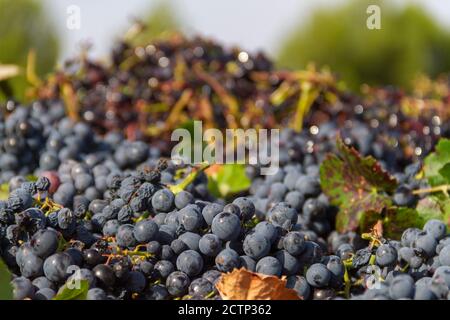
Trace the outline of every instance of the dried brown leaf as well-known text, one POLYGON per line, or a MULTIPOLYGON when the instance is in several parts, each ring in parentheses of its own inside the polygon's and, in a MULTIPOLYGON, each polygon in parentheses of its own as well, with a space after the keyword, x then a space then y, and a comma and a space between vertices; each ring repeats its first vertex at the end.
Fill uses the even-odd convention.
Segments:
POLYGON ((216 286, 223 300, 302 300, 293 289, 286 288, 286 279, 273 276, 269 276, 252 272, 242 268, 240 269, 234 269, 231 273, 223 274, 219 280, 216 286))

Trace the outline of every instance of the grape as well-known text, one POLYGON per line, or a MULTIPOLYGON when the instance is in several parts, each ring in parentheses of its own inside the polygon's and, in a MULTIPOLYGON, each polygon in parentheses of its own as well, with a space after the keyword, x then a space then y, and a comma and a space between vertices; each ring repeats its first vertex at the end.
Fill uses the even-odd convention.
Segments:
POLYGON ((287 278, 286 287, 290 288, 296 291, 299 297, 301 297, 305 300, 309 298, 311 294, 311 288, 307 281, 305 277, 299 276, 290 276, 287 278))
POLYGON ((258 260, 268 254, 270 250, 271 245, 267 238, 259 234, 255 233, 246 236, 243 245, 243 249, 246 255, 256 260, 258 260))
POLYGON ((305 250, 298 256, 299 262, 303 263, 304 264, 312 264, 320 261, 322 258, 323 253, 322 250, 318 244, 314 242, 310 241, 305 241, 305 250))
POLYGON ((397 261, 397 257, 398 257, 396 249, 390 245, 381 245, 376 251, 376 262, 379 266, 383 267, 392 265, 397 261))
POLYGON ((280 182, 276 182, 270 186, 269 197, 269 199, 280 201, 283 199, 288 190, 286 186, 282 183, 280 182))
POLYGON ((309 267, 306 273, 306 277, 308 284, 316 288, 322 288, 328 285, 329 282, 331 278, 331 272, 324 265, 319 263, 315 263, 309 267))
POLYGON ((251 200, 245 197, 239 197, 234 200, 233 203, 235 205, 240 209, 240 211, 242 218, 246 221, 251 219, 255 213, 255 206, 251 200))
POLYGON ((266 221, 263 221, 258 223, 255 227, 254 232, 255 230, 255 234, 259 234, 265 237, 272 243, 274 243, 278 237, 279 236, 279 232, 277 228, 272 224, 266 221))
POLYGON ((424 277, 415 282, 415 287, 414 300, 436 300, 437 298, 436 296, 430 288, 431 278, 424 277))
POLYGON ((431 235, 430 235, 425 232, 418 234, 417 237, 412 244, 413 247, 419 249, 422 253, 428 257, 432 257, 436 252, 437 243, 435 238, 431 235))
POLYGON ((336 252, 339 257, 343 260, 345 260, 349 259, 354 252, 354 250, 353 246, 347 243, 345 243, 338 247, 338 248, 336 252))
POLYGON ((174 202, 177 209, 182 209, 188 205, 193 203, 194 202, 194 198, 192 194, 186 191, 181 191, 181 192, 175 195, 174 202))
POLYGON ((35 278, 32 282, 33 286, 34 286, 39 289, 47 288, 54 289, 55 289, 55 284, 49 280, 44 276, 43 276, 35 278))
POLYGON ((161 249, 161 251, 160 258, 163 260, 168 260, 172 261, 176 258, 175 253, 170 246, 171 245, 163 245, 161 249))
POLYGON ((69 267, 72 263, 71 259, 69 255, 65 253, 55 253, 46 259, 43 265, 43 270, 45 275, 50 281, 57 282, 61 282, 65 280, 69 276, 68 271, 69 267))
POLYGON ((154 222, 151 220, 144 220, 137 222, 135 226, 134 225, 133 234, 135 239, 140 243, 148 243, 148 242, 156 239, 158 234, 158 225, 154 222))
POLYGON ((446 225, 442 221, 434 219, 430 219, 432 220, 428 220, 425 224, 423 228, 427 233, 431 235, 438 241, 444 238, 447 229, 446 225))
POLYGON ((162 244, 169 244, 174 240, 175 236, 175 232, 174 228, 169 225, 164 224, 159 227, 159 233, 158 231, 157 241, 158 241, 162 244))
POLYGON ((297 180, 295 185, 295 189, 305 196, 308 197, 315 197, 319 195, 321 191, 320 189, 320 185, 317 179, 314 178, 308 175, 301 175, 297 180))
POLYGON ((222 245, 221 241, 216 235, 212 234, 206 234, 200 239, 198 247, 201 253, 207 256, 214 257, 222 250, 222 245))
POLYGON ((212 222, 211 227, 212 232, 216 235, 222 240, 227 241, 236 239, 239 235, 241 229, 240 226, 240 222, 239 218, 235 215, 227 212, 222 212, 214 217, 212 222))
POLYGON ((189 294, 192 295, 198 295, 204 297, 206 296, 214 290, 213 285, 207 279, 203 278, 198 278, 194 280, 190 283, 189 290, 189 294))
POLYGON ((392 299, 413 298, 414 296, 414 290, 415 288, 413 279, 409 276, 405 274, 403 274, 395 277, 390 284, 389 290, 389 294, 392 299))
POLYGON ((222 274, 218 271, 213 269, 205 272, 202 276, 202 278, 204 278, 208 280, 210 282, 215 285, 220 278, 222 274))
POLYGON ((441 265, 444 266, 450 266, 450 245, 447 245, 440 251, 439 256, 439 260, 441 265))
POLYGON ((295 189, 296 183, 298 179, 300 176, 300 172, 299 172, 296 170, 292 170, 292 171, 285 175, 283 182, 283 183, 287 188, 289 191, 293 191, 295 189))
POLYGON ((433 276, 433 280, 437 280, 442 281, 449 287, 450 287, 450 267, 448 266, 439 266, 435 271, 433 276))
POLYGON ((147 244, 146 249, 147 247, 147 252, 152 254, 155 255, 159 255, 161 251, 162 247, 160 243, 157 241, 151 241, 147 244))
POLYGON ((245 255, 244 255, 240 257, 240 266, 250 271, 255 272, 256 268, 256 261, 250 257, 245 255))
POLYGON ((30 241, 31 246, 34 254, 35 254, 41 258, 45 258, 53 254, 57 250, 58 246, 58 237, 57 233, 53 230, 49 229, 41 229, 35 233, 30 241))
POLYGON ((176 263, 177 269, 185 273, 191 277, 198 275, 202 271, 204 263, 202 258, 200 254, 196 251, 192 250, 188 250, 181 253, 178 257, 176 263))
POLYGON ((178 240, 179 239, 185 243, 190 250, 200 251, 199 250, 199 244, 201 237, 199 234, 191 232, 186 232, 179 236, 178 240))
POLYGON ((283 239, 283 245, 284 249, 292 255, 296 256, 302 253, 305 249, 305 240, 301 233, 297 232, 289 232, 283 239))
POLYGON ((327 269, 331 272, 333 276, 339 279, 343 278, 345 272, 345 268, 340 258, 336 256, 327 256, 325 260, 327 269))
POLYGON ((179 239, 176 239, 171 242, 170 246, 173 251, 175 255, 178 255, 184 251, 188 250, 189 248, 183 241, 179 239))
POLYGON ((231 249, 224 249, 216 256, 215 261, 216 266, 219 271, 224 272, 230 272, 234 269, 240 267, 240 258, 237 252, 231 249))
MULTIPOLYGON (((25 277, 28 278, 32 278, 40 276, 43 274, 43 267, 44 263, 42 259, 36 255, 32 253, 29 253, 22 256, 22 263, 19 265, 21 274, 25 277)), ((45 271, 45 266, 44 269, 45 271)))
POLYGON ((166 287, 168 292, 172 295, 176 297, 178 297, 184 295, 187 291, 190 284, 190 281, 188 275, 180 271, 173 271, 168 277, 166 281, 166 287))
POLYGON ((281 276, 282 270, 282 265, 279 261, 279 260, 273 257, 269 256, 268 256, 259 260, 256 265, 256 271, 257 273, 261 273, 267 275, 281 276))
POLYGON ((161 260, 155 263, 154 269, 158 277, 165 279, 175 270, 174 266, 170 261, 166 260, 161 260))
POLYGON ((104 290, 100 288, 91 288, 93 289, 89 289, 87 293, 87 300, 106 300, 107 298, 106 294, 104 290))
POLYGON ((18 277, 14 279, 11 281, 11 285, 13 289, 13 296, 15 300, 22 300, 26 298, 31 298, 34 296, 35 292, 33 285, 30 280, 22 276, 23 277, 18 277))
POLYGON ((199 229, 202 225, 203 223, 203 219, 200 211, 196 205, 191 204, 185 207, 179 211, 178 216, 178 220, 181 226, 183 226, 185 230, 190 231, 195 231, 199 229))
POLYGON ((223 211, 224 206, 221 205, 216 203, 209 203, 211 204, 207 204, 202 210, 202 215, 205 221, 208 225, 211 225, 214 218, 217 215, 223 211))
POLYGON ((172 208, 174 204, 174 195, 170 190, 166 189, 163 189, 156 191, 152 198, 151 202, 153 209, 159 212, 169 212, 172 208))
POLYGON ((144 275, 140 272, 136 271, 131 271, 126 275, 125 284, 125 288, 131 293, 139 293, 143 292, 146 286, 146 279, 144 275))
POLYGON ((268 221, 277 226, 281 227, 286 230, 289 230, 291 226, 297 222, 297 212, 286 203, 280 202, 275 205, 274 207, 269 210, 267 217, 268 221))
POLYGON ((33 297, 37 300, 52 300, 52 298, 56 295, 55 291, 49 288, 44 288, 39 290, 35 293, 35 297, 33 297))
POLYGON ((116 238, 117 244, 122 247, 133 247, 136 243, 136 239, 134 235, 134 226, 130 224, 126 224, 120 226, 117 231, 116 238))
POLYGON ((168 298, 169 294, 165 286, 161 285, 154 285, 152 286, 151 286, 145 296, 147 300, 165 300, 168 298))
POLYGON ((408 228, 402 233, 401 240, 402 245, 405 247, 411 246, 421 232, 420 229, 414 228, 408 228))
POLYGON ((300 264, 296 257, 295 257, 290 254, 285 250, 281 250, 277 252, 276 251, 275 256, 278 260, 282 266, 282 274, 290 276, 295 274, 299 271, 300 267, 300 264))
POLYGON ((118 229, 120 225, 119 221, 114 219, 115 220, 110 220, 106 221, 103 227, 102 231, 105 236, 115 236, 117 233, 118 229))
POLYGON ((80 268, 82 269, 76 269, 76 271, 71 275, 69 277, 67 281, 69 283, 75 283, 75 281, 85 280, 88 281, 89 287, 90 288, 95 287, 96 283, 96 279, 93 272, 89 269, 85 268, 80 268))
POLYGON ((285 195, 284 200, 288 205, 298 211, 301 211, 304 204, 304 195, 297 191, 290 191, 285 195))
POLYGON ((99 286, 106 289, 107 288, 112 288, 114 285, 116 280, 114 272, 111 268, 110 266, 104 264, 100 264, 96 266, 92 270, 99 286))

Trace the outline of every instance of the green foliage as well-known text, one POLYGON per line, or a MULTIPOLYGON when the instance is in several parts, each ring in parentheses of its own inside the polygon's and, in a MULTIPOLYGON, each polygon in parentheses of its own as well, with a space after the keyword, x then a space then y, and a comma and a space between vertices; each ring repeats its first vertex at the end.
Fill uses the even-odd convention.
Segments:
POLYGON ((142 17, 141 20, 144 24, 146 26, 144 30, 135 36, 132 40, 134 44, 144 44, 165 36, 172 33, 180 31, 181 25, 179 19, 176 15, 172 6, 171 6, 169 1, 161 1, 155 6, 150 10, 149 15, 142 17))
POLYGON ((48 15, 40 2, 35 0, 0 0, 0 64, 10 64, 20 66, 22 71, 20 75, 9 80, 0 82, 0 101, 7 96, 12 95, 19 100, 24 98, 24 92, 27 84, 24 69, 25 71, 28 52, 33 48, 36 52, 36 71, 39 76, 45 75, 54 67, 59 51, 59 43, 57 35, 48 15))
POLYGON ((450 33, 433 21, 423 8, 411 4, 405 7, 397 8, 389 1, 376 0, 372 1, 353 0, 347 5, 336 8, 326 8, 318 9, 309 21, 302 20, 292 33, 282 42, 278 57, 278 66, 293 68, 303 68, 310 62, 316 62, 319 66, 327 65, 336 72, 353 88, 358 88, 361 83, 376 84, 392 84, 406 86, 411 85, 411 79, 418 73, 424 72, 432 76, 450 70, 450 33), (365 11, 370 4, 378 4, 381 9, 381 30, 369 30, 366 26, 366 21, 369 16, 365 11))
POLYGON ((251 183, 245 172, 245 165, 239 164, 224 164, 219 167, 218 171, 208 177, 208 188, 211 193, 217 196, 226 197, 242 192, 246 190, 250 187, 251 183))
POLYGON ((346 146, 340 137, 337 140, 338 155, 334 154, 328 154, 320 168, 320 177, 321 187, 330 200, 332 204, 338 206, 340 210, 337 217, 336 228, 340 231, 355 230, 361 226, 361 221, 366 221, 369 219, 364 215, 372 215, 377 216, 386 208, 391 206, 392 201, 387 193, 392 193, 395 189, 397 185, 396 180, 383 170, 377 161, 372 156, 363 157, 354 149, 346 146))
POLYGON ((450 139, 441 138, 435 148, 435 152, 427 156, 424 161, 424 170, 425 176, 431 186, 438 186, 444 184, 450 184, 450 139))
POLYGON ((10 286, 11 275, 8 269, 2 260, 0 258, 0 300, 12 300, 13 298, 13 293, 11 285, 10 286))
POLYGON ((86 300, 87 296, 87 293, 89 289, 89 282, 86 280, 80 280, 80 283, 78 289, 75 285, 75 283, 71 284, 75 287, 71 289, 70 290, 67 283, 65 284, 59 292, 53 299, 54 300, 86 300))

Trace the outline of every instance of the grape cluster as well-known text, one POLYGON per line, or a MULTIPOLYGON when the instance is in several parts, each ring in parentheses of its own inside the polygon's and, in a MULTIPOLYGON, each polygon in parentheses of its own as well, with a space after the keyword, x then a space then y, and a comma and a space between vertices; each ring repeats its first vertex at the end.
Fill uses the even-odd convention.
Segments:
MULTIPOLYGON (((359 284, 348 288, 352 299, 373 299, 377 300, 394 299, 408 299, 425 300, 448 299, 450 295, 450 237, 446 231, 446 225, 441 221, 432 219, 425 224, 422 230, 415 228, 409 228, 404 231, 400 241, 376 239, 368 246, 358 248, 342 239, 341 235, 333 234, 329 240, 334 242, 338 247, 334 254, 348 265, 348 278, 359 284)), ((328 291, 327 299, 336 297, 336 291, 328 291)))

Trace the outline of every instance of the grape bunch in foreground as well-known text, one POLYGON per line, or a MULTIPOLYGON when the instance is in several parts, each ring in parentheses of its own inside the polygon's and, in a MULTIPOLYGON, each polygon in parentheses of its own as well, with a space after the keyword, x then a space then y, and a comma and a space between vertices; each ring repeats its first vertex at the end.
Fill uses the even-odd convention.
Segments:
POLYGON ((167 158, 167 131, 181 124, 170 123, 159 132, 154 129, 175 119, 170 115, 178 101, 184 117, 198 117, 194 105, 203 104, 202 118, 223 129, 229 125, 233 96, 240 102, 248 121, 243 127, 284 125, 299 91, 281 102, 276 99, 288 85, 295 86, 286 73, 278 73, 263 55, 247 56, 242 51, 225 49, 207 40, 175 40, 135 47, 123 42, 112 52, 114 66, 108 67, 83 61, 81 79, 66 74, 38 89, 40 97, 26 106, 9 100, 2 108, 0 123, 0 181, 2 185, 0 205, 0 255, 11 272, 14 299, 60 300, 75 282, 81 282, 87 300, 113 300, 222 299, 216 285, 223 274, 242 268, 261 274, 286 278, 286 287, 293 289, 302 299, 448 299, 450 295, 450 238, 445 220, 429 217, 420 227, 404 224, 410 220, 395 221, 389 209, 413 210, 428 197, 419 190, 434 189, 424 177, 422 158, 434 149, 438 137, 449 137, 449 125, 442 113, 430 108, 420 115, 408 115, 401 106, 410 98, 386 89, 360 97, 342 94, 335 103, 325 102, 321 93, 303 130, 283 129, 280 134, 278 172, 269 176, 261 175, 259 165, 245 166, 250 187, 238 194, 222 197, 211 191, 207 165, 192 166, 173 162, 167 158), (360 163, 381 173, 390 172, 386 190, 373 186, 378 200, 389 204, 374 221, 366 221, 366 229, 352 223, 357 219, 353 216, 346 229, 337 228, 347 204, 337 205, 323 181, 323 164, 344 148, 344 156, 353 155, 352 170, 348 171, 348 157, 336 157, 347 176, 362 171, 361 178, 371 179, 360 163), (64 97, 68 84, 80 96, 78 114, 73 116, 73 102, 64 97), (389 218, 391 229, 382 230, 389 218), (152 140, 142 131, 149 128, 152 140), (261 105, 259 109, 251 107, 251 103, 261 105), (369 167, 375 157, 377 164, 369 167))

